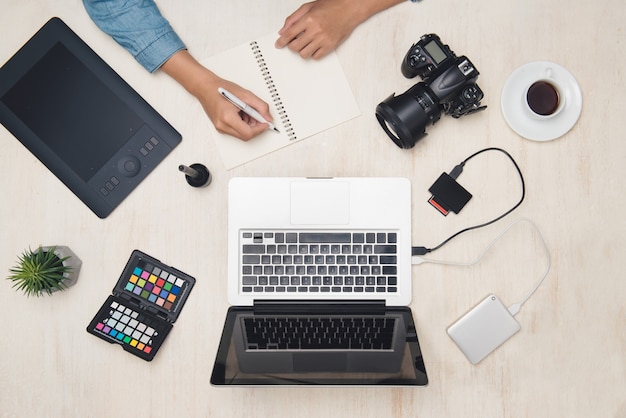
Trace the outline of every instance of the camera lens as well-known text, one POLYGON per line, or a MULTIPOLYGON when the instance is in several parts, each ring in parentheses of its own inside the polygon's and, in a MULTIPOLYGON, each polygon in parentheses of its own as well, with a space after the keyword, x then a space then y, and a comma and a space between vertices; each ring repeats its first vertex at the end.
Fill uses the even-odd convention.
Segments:
POLYGON ((391 95, 376 107, 376 116, 382 128, 387 134, 400 148, 407 149, 412 148, 418 140, 425 136, 425 128, 429 123, 433 123, 440 118, 441 108, 437 103, 433 101, 424 86, 424 83, 420 82, 412 87, 404 93, 398 96, 391 95))
POLYGON ((396 131, 397 123, 393 121, 389 121, 389 119, 393 119, 393 114, 389 113, 389 108, 383 103, 377 107, 376 111, 376 115, 379 122, 382 128, 398 147, 403 148, 410 148, 410 146, 405 146, 404 143, 405 142, 396 131))

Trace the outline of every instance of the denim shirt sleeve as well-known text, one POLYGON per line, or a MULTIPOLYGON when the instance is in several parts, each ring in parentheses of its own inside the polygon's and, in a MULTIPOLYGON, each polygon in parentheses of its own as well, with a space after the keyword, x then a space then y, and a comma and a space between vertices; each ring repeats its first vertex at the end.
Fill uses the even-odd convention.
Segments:
POLYGON ((129 51, 138 62, 150 72, 154 72, 175 53, 186 48, 183 42, 174 31, 166 19, 161 14, 153 0, 83 0, 84 5, 90 17, 102 31, 113 37, 115 41, 129 51))

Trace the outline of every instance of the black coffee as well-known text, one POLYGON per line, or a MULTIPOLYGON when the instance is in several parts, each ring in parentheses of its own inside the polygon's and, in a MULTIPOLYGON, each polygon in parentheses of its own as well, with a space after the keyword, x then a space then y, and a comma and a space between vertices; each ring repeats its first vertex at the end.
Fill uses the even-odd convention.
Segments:
POLYGON ((554 113, 557 109, 559 105, 559 95, 557 90, 551 83, 544 81, 537 81, 531 85, 527 93, 527 102, 532 111, 543 116, 548 116, 554 113))

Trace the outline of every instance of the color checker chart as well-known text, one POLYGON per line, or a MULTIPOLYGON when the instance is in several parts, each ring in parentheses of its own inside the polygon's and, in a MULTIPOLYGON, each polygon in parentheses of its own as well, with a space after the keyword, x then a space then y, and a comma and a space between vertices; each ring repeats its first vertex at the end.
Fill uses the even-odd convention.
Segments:
POLYGON ((161 345, 172 328, 195 282, 194 278, 172 267, 165 265, 158 260, 138 250, 134 250, 113 291, 87 328, 88 332, 111 343, 119 344, 127 351, 149 361, 153 359, 161 345))
POLYGON ((125 290, 141 297, 171 312, 177 299, 186 283, 183 279, 165 270, 142 261, 140 266, 135 267, 125 286, 125 290))

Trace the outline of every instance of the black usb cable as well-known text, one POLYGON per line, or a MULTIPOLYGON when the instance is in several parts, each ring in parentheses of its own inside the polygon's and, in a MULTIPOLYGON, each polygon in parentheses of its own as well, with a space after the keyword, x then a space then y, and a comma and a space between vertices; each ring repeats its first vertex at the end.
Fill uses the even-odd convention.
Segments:
POLYGON ((510 209, 501 215, 487 222, 463 229, 455 233, 433 248, 429 248, 422 246, 418 246, 412 247, 412 256, 418 256, 430 253, 440 248, 456 237, 463 233, 490 225, 505 217, 521 205, 525 197, 525 182, 521 171, 518 165, 512 156, 506 151, 500 148, 494 147, 489 147, 476 152, 454 167, 449 174, 443 173, 429 190, 433 195, 429 201, 438 211, 445 215, 450 211, 457 213, 472 197, 456 180, 462 172, 466 163, 473 158, 487 151, 497 151, 503 153, 510 159, 518 173, 521 181, 522 191, 520 200, 510 209))

